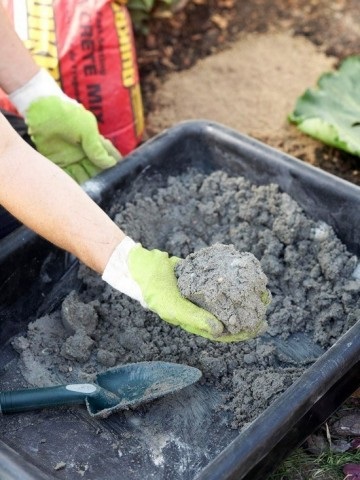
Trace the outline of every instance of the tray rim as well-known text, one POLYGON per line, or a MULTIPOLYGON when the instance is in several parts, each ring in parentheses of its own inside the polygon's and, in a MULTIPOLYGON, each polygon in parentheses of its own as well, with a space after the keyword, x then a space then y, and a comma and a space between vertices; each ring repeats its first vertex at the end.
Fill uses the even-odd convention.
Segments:
MULTIPOLYGON (((245 477, 256 464, 271 454, 270 436, 274 444, 284 439, 288 430, 311 411, 312 405, 325 398, 327 393, 340 381, 343 371, 339 366, 346 367, 348 372, 358 364, 360 352, 360 320, 323 355, 290 387, 245 430, 239 433, 238 437, 205 467, 195 478, 201 480, 209 479, 258 478, 255 476, 245 477), (276 424, 272 423, 272 430, 277 435, 265 435, 266 419, 272 420, 271 415, 277 417, 276 424), (253 436, 260 437, 267 438, 255 448, 251 440, 253 436), (288 397, 297 403, 297 407, 289 412, 288 397), (299 387, 304 381, 308 388, 304 391, 299 387), (323 383, 319 384, 319 371, 322 372, 323 383)), ((232 144, 235 149, 245 148, 255 156, 266 153, 279 168, 285 168, 295 175, 306 175, 329 187, 334 186, 341 191, 345 191, 348 198, 360 198, 360 187, 290 156, 248 136, 235 131, 223 125, 205 120, 193 120, 182 122, 164 131, 146 142, 125 158, 123 162, 115 167, 120 175, 126 176, 130 172, 139 171, 155 156, 158 149, 168 148, 179 135, 194 136, 201 135, 211 139, 216 133, 217 138, 232 144)), ((116 178, 113 174, 115 170, 111 169, 84 183, 83 188, 93 200, 102 205, 109 194, 109 190, 115 186, 116 178)), ((0 242, 0 263, 20 245, 25 247, 37 243, 40 238, 25 227, 21 227, 0 242)), ((0 441, 0 463, 6 453, 2 448, 3 442, 0 441)), ((28 461, 21 462, 26 466, 28 461)), ((37 479, 43 477, 33 476, 37 479)), ((11 454, 9 460, 11 465, 11 454)))

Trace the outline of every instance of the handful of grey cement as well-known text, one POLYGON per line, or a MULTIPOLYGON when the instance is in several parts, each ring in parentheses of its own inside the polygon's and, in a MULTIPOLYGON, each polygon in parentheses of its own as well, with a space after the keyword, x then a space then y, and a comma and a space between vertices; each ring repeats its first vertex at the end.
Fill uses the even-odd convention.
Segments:
POLYGON ((214 244, 189 255, 175 266, 175 273, 181 294, 195 304, 209 311, 221 321, 225 327, 223 335, 234 335, 243 334, 243 339, 252 338, 265 332, 267 325, 265 318, 267 307, 271 300, 271 292, 266 288, 267 278, 262 269, 260 263, 254 255, 248 252, 238 252, 233 245, 214 244))

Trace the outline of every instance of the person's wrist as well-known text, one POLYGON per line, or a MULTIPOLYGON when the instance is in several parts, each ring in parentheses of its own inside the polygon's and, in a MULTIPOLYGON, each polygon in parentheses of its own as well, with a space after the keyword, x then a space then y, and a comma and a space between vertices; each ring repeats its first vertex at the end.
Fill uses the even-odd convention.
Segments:
POLYGON ((40 69, 31 79, 19 88, 9 94, 9 98, 19 113, 24 117, 28 108, 34 101, 35 101, 43 97, 55 96, 69 102, 78 103, 66 95, 53 78, 45 69, 40 69))
POLYGON ((140 288, 136 281, 133 278, 130 272, 128 264, 128 259, 130 251, 139 244, 133 241, 130 237, 126 236, 116 247, 109 259, 102 275, 103 280, 117 290, 140 302, 145 309, 147 306, 140 288))

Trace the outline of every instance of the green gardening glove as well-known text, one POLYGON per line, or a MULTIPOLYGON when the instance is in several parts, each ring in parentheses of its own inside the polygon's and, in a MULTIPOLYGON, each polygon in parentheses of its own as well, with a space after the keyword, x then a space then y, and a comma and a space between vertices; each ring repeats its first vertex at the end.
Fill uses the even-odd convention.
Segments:
POLYGON ((121 156, 115 147, 99 133, 96 117, 77 102, 66 95, 46 70, 40 69, 29 81, 9 95, 10 99, 19 112, 23 116, 28 127, 28 132, 38 151, 64 170, 80 184, 94 176, 103 170, 115 165, 121 156))
POLYGON ((177 281, 174 272, 174 268, 176 264, 180 259, 176 257, 169 257, 168 253, 157 250, 147 250, 138 244, 130 251, 128 262, 130 272, 133 278, 140 288, 147 307, 152 311, 156 313, 165 321, 173 325, 178 326, 191 333, 209 338, 214 337, 218 337, 223 332, 223 325, 212 315, 208 312, 198 307, 181 296, 177 286, 177 281))
POLYGON ((232 342, 246 340, 260 332, 254 332, 250 335, 243 333, 232 335, 223 335, 224 326, 215 316, 181 296, 177 285, 177 281, 174 271, 175 265, 181 259, 177 257, 169 257, 168 253, 157 250, 147 250, 127 237, 114 251, 106 267, 102 278, 116 289, 138 300, 146 308, 158 314, 161 319, 173 325, 178 326, 191 333, 219 342, 232 342))
POLYGON ((56 164, 70 175, 80 184, 96 175, 105 169, 114 166, 121 157, 119 153, 110 141, 106 139, 99 133, 96 118, 92 113, 84 108, 81 104, 65 101, 55 96, 41 98, 30 104, 26 112, 25 120, 28 127, 28 132, 38 151, 56 164))

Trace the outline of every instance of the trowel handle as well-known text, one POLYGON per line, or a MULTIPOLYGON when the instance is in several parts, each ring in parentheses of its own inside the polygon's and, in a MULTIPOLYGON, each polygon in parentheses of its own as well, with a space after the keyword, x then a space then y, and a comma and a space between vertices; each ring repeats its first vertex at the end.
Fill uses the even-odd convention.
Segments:
POLYGON ((85 403, 86 398, 98 390, 97 386, 93 384, 76 384, 72 385, 65 385, 50 387, 0 392, 0 413, 12 413, 65 405, 74 404, 80 404, 85 403))

